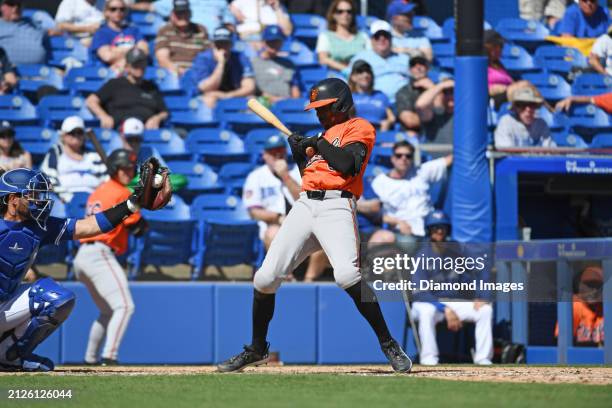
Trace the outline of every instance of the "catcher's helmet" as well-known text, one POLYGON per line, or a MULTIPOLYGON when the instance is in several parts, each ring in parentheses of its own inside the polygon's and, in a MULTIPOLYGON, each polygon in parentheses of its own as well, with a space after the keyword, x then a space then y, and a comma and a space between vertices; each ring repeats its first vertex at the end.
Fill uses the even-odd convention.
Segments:
POLYGON ((124 149, 115 149, 110 155, 107 160, 107 164, 108 174, 112 176, 121 168, 135 166, 137 161, 137 154, 131 151, 124 149))
POLYGON ((20 195, 27 200, 30 214, 32 218, 38 225, 41 229, 46 230, 46 222, 51 212, 53 205, 53 200, 50 195, 52 188, 51 180, 42 172, 23 168, 18 168, 3 173, 0 177, 0 200, 11 194, 16 194, 20 195))
POLYGON ((426 217, 425 222, 425 227, 428 231, 432 226, 445 226, 450 229, 451 224, 450 221, 444 212, 440 210, 435 210, 426 217))
POLYGON ((319 82, 312 87, 310 91, 310 102, 304 109, 308 110, 332 104, 332 110, 336 113, 348 113, 349 109, 353 106, 353 98, 349 86, 343 80, 336 78, 328 78, 319 82))

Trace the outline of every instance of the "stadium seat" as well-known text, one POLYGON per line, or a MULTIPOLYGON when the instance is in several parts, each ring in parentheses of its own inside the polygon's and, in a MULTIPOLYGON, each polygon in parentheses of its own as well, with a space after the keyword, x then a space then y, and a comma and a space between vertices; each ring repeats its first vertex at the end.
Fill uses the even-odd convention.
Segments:
POLYGON ((545 38, 550 34, 548 29, 541 22, 533 20, 526 20, 519 18, 504 18, 498 22, 495 29, 503 38, 509 41, 522 46, 531 51, 535 50, 537 47, 545 42, 545 38))
POLYGON ((383 131, 381 132, 377 132, 375 142, 375 146, 384 147, 391 147, 395 143, 401 141, 408 141, 407 135, 405 132, 397 131, 383 131))
POLYGON ((28 99, 23 96, 7 94, 8 95, 0 95, 0 120, 6 120, 10 122, 14 125, 20 125, 35 124, 38 119, 36 109, 28 99))
POLYGON ((218 101, 215 111, 215 116, 220 123, 221 127, 229 129, 239 134, 245 134, 250 130, 256 128, 268 127, 270 125, 248 109, 247 102, 247 98, 230 98, 218 101))
POLYGON ((133 25, 137 27, 142 35, 148 40, 156 38, 157 33, 162 26, 166 24, 162 16, 156 13, 149 12, 137 11, 132 10, 129 15, 129 18, 133 25))
POLYGON ((250 219, 247 211, 244 207, 240 198, 224 194, 222 195, 207 195, 197 197, 191 205, 191 213, 197 221, 197 252, 194 258, 194 272, 191 279, 198 279, 206 266, 213 265, 221 271, 220 267, 243 264, 248 264, 252 266, 254 272, 261 259, 263 252, 261 242, 258 236, 258 227, 256 222, 250 219))
POLYGON ((83 192, 78 192, 73 194, 72 198, 69 202, 65 203, 66 212, 67 216, 71 218, 75 218, 79 219, 85 217, 86 213, 87 201, 91 193, 83 192))
POLYGON ((308 45, 311 49, 315 49, 316 42, 319 34, 327 29, 327 23, 324 17, 316 14, 291 14, 290 16, 293 26, 293 32, 292 36, 297 39, 308 45))
MULTIPOLYGON (((114 145, 121 145, 120 136, 116 130, 97 127, 92 129, 96 135, 99 142, 105 152, 110 153, 110 148, 114 145)), ((90 150, 96 150, 93 144, 89 138, 86 138, 86 147, 90 150)))
POLYGON ((535 72, 538 70, 535 66, 532 56, 528 53, 526 49, 520 46, 506 43, 502 50, 501 62, 510 74, 519 76, 531 72, 535 72))
POLYGON ((31 9, 27 8, 22 10, 22 17, 26 18, 30 18, 34 23, 36 25, 45 31, 55 28, 56 23, 53 17, 49 13, 44 10, 36 9, 31 9))
POLYGON ((188 150, 215 169, 219 169, 224 164, 230 162, 250 162, 250 156, 245 150, 243 141, 232 131, 220 129, 198 129, 190 131, 186 139, 186 145, 188 150))
POLYGON ((187 150, 184 140, 172 129, 163 128, 161 129, 147 129, 143 134, 143 145, 155 148, 161 156, 168 160, 188 160, 193 156, 191 152, 187 150))
POLYGON ((15 137, 17 141, 22 142, 30 142, 45 141, 49 141, 53 143, 57 143, 59 139, 59 132, 54 129, 37 126, 14 126, 15 133, 15 137))
POLYGON ((599 95, 605 93, 612 92, 612 77, 596 73, 585 73, 576 77, 572 86, 572 91, 573 95, 599 95))
POLYGON ((64 87, 63 82, 63 78, 56 68, 40 64, 22 64, 17 66, 18 78, 19 76, 18 89, 22 92, 34 93, 42 86, 52 86, 62 91, 64 87))
POLYGON ((37 107, 39 116, 44 125, 48 126, 52 125, 57 128, 61 125, 61 123, 66 117, 74 115, 79 116, 84 120, 87 126, 98 126, 99 122, 92 114, 86 106, 83 98, 79 96, 65 95, 47 95, 40 100, 37 107))
POLYGON ((191 203, 195 197, 201 194, 206 194, 223 193, 226 187, 218 183, 218 175, 208 166, 202 163, 195 161, 168 161, 167 165, 171 172, 183 175, 187 177, 188 183, 184 188, 177 192, 184 199, 186 203, 191 203))
POLYGON ((592 136, 596 133, 600 133, 609 129, 612 129, 612 122, 611 118, 607 113, 593 105, 590 104, 586 105, 576 105, 571 108, 569 115, 569 120, 568 124, 574 132, 576 132, 583 136, 592 136))
POLYGON ((434 61, 436 65, 443 69, 450 70, 454 70, 455 48, 455 43, 433 43, 432 48, 434 57, 434 61))
POLYGON ((392 166, 391 161, 391 157, 393 153, 392 151, 392 147, 379 147, 375 146, 371 153, 370 162, 371 164, 390 168, 392 166))
POLYGON ((565 76, 575 68, 586 68, 588 65, 586 57, 577 49, 569 47, 563 47, 552 45, 542 45, 535 50, 534 59, 535 65, 542 70, 555 73, 558 73, 565 76))
POLYGON ((175 75, 166 69, 159 67, 154 67, 148 66, 145 71, 145 79, 153 81, 158 87, 160 91, 165 95, 180 95, 184 94, 180 82, 179 77, 175 75))
POLYGON ((567 130, 556 132, 552 132, 551 137, 558 147, 588 148, 588 145, 581 136, 567 132, 567 130))
POLYGON ((243 185, 249 173, 254 169, 254 165, 250 163, 227 163, 221 167, 219 172, 220 176, 220 184, 225 187, 225 193, 240 196, 242 195, 243 185))
POLYGON ((564 78, 559 75, 543 72, 545 73, 538 73, 526 74, 522 76, 522 79, 529 81, 537 88, 545 99, 553 103, 571 95, 571 86, 566 82, 564 78))
POLYGON ((80 94, 85 96, 98 90, 108 80, 117 77, 114 71, 107 67, 98 65, 99 66, 88 66, 70 69, 65 78, 65 88, 72 94, 80 94))
POLYGON ((41 164, 49 150, 57 141, 56 139, 42 139, 36 140, 31 139, 27 140, 19 140, 20 144, 23 149, 31 154, 32 160, 32 164, 38 166, 41 164))
POLYGON ((595 136, 591 142, 590 148, 612 148, 612 133, 603 133, 595 135, 595 136))
POLYGON ((247 58, 251 59, 257 56, 257 51, 250 45, 248 41, 239 40, 235 40, 233 44, 233 50, 244 54, 247 58))
POLYGON ((135 249, 128 257, 130 279, 136 279, 147 265, 154 265, 157 269, 161 266, 172 266, 180 264, 187 264, 192 265, 192 258, 196 249, 195 221, 191 217, 189 206, 178 196, 174 195, 166 207, 155 211, 141 210, 142 215, 147 221, 149 228, 145 234, 135 240, 135 249))
MULTIPOLYGON (((451 17, 446 19, 443 23, 442 27, 442 31, 443 37, 448 38, 453 42, 455 41, 455 22, 453 17, 451 17)), ((485 21, 484 20, 483 29, 485 30, 492 29, 492 25, 485 21)))
POLYGON ((319 129, 321 126, 314 110, 308 111, 304 111, 304 107, 310 102, 306 99, 302 98, 301 98, 279 100, 273 107, 272 110, 287 127, 296 132, 306 132, 312 129, 319 129))
POLYGON ((291 60, 297 67, 318 65, 316 54, 305 44, 297 40, 286 40, 283 44, 281 51, 288 54, 287 58, 291 60))
POLYGON ((379 18, 374 16, 369 16, 371 15, 364 16, 360 14, 359 14, 355 16, 356 20, 357 27, 359 31, 363 31, 367 33, 369 32, 369 28, 372 23, 377 20, 379 20, 379 18))
POLYGON ((420 33, 429 39, 433 41, 441 41, 445 39, 443 33, 442 29, 432 18, 425 16, 420 16, 418 15, 413 17, 413 26, 415 31, 420 33))
POLYGON ((374 178, 381 174, 384 174, 390 171, 390 167, 383 166, 379 165, 372 164, 367 166, 365 171, 364 174, 364 180, 365 180, 370 183, 372 182, 374 178))
POLYGON ((170 115, 170 121, 173 125, 189 129, 199 127, 217 127, 218 123, 213 116, 213 112, 199 97, 179 96, 165 96, 164 100, 169 111, 170 115))
POLYGON ((299 70, 299 75, 300 79, 301 89, 303 93, 307 93, 311 87, 321 80, 328 77, 328 71, 327 67, 318 66, 316 67, 305 67, 299 70))
POLYGON ((65 68, 71 68, 84 65, 89 61, 88 49, 76 38, 68 35, 62 36, 53 36, 49 37, 50 47, 51 48, 50 57, 48 60, 48 65, 65 68))

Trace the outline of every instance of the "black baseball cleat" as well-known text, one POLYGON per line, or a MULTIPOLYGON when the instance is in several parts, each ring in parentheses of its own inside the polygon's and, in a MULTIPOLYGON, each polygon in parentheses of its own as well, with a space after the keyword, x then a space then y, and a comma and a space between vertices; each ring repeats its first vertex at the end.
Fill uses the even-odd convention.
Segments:
POLYGON ((398 343, 393 339, 386 342, 381 343, 381 348, 383 352, 389 361, 394 371, 402 373, 410 373, 412 366, 412 362, 411 360, 402 349, 398 343))
POLYGON ((251 346, 244 346, 244 351, 222 363, 217 366, 217 372, 240 372, 245 368, 251 366, 256 366, 264 364, 269 361, 269 343, 266 343, 266 349, 260 354, 251 346))
POLYGON ((119 364, 118 360, 114 359, 106 358, 101 358, 100 363, 98 363, 102 366, 115 366, 119 365, 119 364))

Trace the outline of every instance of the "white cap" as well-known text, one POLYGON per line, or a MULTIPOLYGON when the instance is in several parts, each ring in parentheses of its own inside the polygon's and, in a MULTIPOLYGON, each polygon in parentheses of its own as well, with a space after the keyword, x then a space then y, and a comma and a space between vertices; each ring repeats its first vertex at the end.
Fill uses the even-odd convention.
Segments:
POLYGON ((83 119, 77 116, 70 116, 66 118, 65 118, 61 126, 61 132, 64 133, 69 133, 76 129, 80 128, 81 129, 85 129, 85 125, 83 119))
POLYGON ((144 125, 142 121, 136 118, 132 117, 125 120, 122 125, 121 129, 121 133, 125 136, 133 136, 137 135, 141 136, 144 131, 144 125))
POLYGON ((387 21, 383 20, 376 20, 371 24, 370 29, 370 33, 373 37, 377 32, 381 31, 385 31, 389 33, 393 32, 392 31, 392 27, 387 21))

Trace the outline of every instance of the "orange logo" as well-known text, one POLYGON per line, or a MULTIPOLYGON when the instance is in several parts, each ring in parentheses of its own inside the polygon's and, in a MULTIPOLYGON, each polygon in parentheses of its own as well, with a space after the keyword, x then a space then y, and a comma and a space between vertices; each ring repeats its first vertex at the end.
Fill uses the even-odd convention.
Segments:
POLYGON ((310 94, 310 102, 312 102, 316 101, 318 96, 318 92, 319 92, 317 88, 312 88, 310 94))

